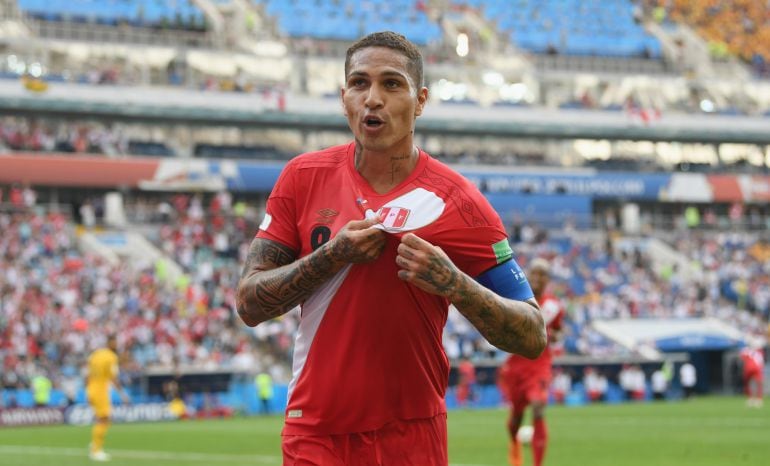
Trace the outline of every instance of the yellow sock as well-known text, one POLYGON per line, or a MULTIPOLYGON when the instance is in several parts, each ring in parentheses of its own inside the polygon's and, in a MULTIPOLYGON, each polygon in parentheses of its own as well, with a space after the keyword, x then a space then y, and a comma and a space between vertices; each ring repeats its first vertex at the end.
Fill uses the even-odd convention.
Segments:
POLYGON ((101 422, 97 422, 92 428, 92 434, 91 451, 99 451, 103 450, 104 442, 107 431, 109 424, 101 422))

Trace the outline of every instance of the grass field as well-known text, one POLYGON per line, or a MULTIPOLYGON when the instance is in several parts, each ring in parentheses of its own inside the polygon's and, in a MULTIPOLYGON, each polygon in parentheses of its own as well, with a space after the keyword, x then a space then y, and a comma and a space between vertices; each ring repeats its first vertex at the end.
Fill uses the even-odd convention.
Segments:
MULTIPOLYGON (((742 398, 709 397, 683 402, 674 402, 573 407, 552 406, 548 410, 550 442, 545 464, 552 466, 763 466, 770 464, 770 406, 760 409, 747 409, 742 398)), ((119 424, 112 427, 108 436, 106 450, 113 455, 111 465, 280 465, 279 433, 283 420, 278 417, 254 418, 146 424, 119 424)), ((62 466, 91 464, 86 457, 86 446, 89 441, 89 427, 60 426, 56 427, 0 429, 0 466, 52 465, 62 466)), ((450 463, 455 466, 493 466, 506 464, 507 436, 505 429, 506 410, 452 410, 449 415, 450 463)), ((530 465, 529 448, 525 448, 526 466, 530 465)))

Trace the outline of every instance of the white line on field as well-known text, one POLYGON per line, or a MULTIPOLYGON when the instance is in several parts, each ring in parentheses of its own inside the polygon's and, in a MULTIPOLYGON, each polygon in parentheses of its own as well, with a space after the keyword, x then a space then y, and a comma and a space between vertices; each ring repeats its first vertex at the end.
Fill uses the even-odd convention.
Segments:
MULTIPOLYGON (((153 460, 215 462, 228 463, 236 461, 240 463, 257 463, 279 464, 281 459, 279 456, 259 455, 212 454, 202 453, 126 450, 109 449, 108 453, 116 458, 124 458, 153 460)), ((76 456, 87 457, 87 448, 44 447, 28 446, 0 445, 0 453, 51 456, 76 456)))
MULTIPOLYGON (((233 462, 279 464, 281 460, 279 456, 261 455, 210 454, 203 453, 126 450, 109 449, 108 451, 114 458, 123 458, 152 460, 214 462, 232 463, 233 462)), ((29 455, 36 456, 62 456, 87 457, 87 448, 48 447, 0 445, 0 453, 29 455)), ((490 466, 486 464, 450 463, 450 466, 490 466)))

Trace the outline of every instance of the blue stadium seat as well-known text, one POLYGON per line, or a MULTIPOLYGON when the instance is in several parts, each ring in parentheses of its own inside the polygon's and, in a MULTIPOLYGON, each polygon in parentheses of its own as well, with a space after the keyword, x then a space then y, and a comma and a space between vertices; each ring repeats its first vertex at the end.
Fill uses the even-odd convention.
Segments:
POLYGON ((180 25, 204 25, 204 15, 191 0, 178 0, 174 2, 168 2, 164 0, 19 0, 19 9, 41 20, 54 21, 60 21, 64 20, 101 23, 114 25, 124 22, 136 25, 152 26, 166 22, 173 24, 179 21, 180 25))
POLYGON ((62 406, 67 404, 67 398, 64 392, 59 389, 53 389, 51 392, 51 398, 49 404, 51 406, 62 406))
POLYGON ((581 406, 587 404, 588 400, 584 387, 582 382, 576 382, 573 386, 572 390, 565 396, 565 405, 570 406, 581 406))
POLYGON ((31 390, 27 389, 16 389, 15 394, 16 402, 19 407, 33 407, 35 404, 33 394, 31 390))
POLYGON ((442 34, 440 26, 429 19, 424 12, 417 10, 413 0, 376 0, 371 3, 370 8, 363 8, 356 2, 334 2, 330 0, 319 0, 310 5, 304 2, 298 2, 271 0, 255 0, 265 5, 267 14, 277 19, 277 24, 283 33, 292 37, 308 37, 327 40, 352 40, 362 35, 385 30, 392 30, 403 34, 418 45, 425 45, 441 38, 442 34))
POLYGON ((625 395, 623 391, 617 384, 613 383, 608 383, 608 386, 605 398, 605 401, 608 403, 615 404, 620 403, 625 401, 625 395))
POLYGON ((629 0, 612 0, 608 1, 590 0, 583 1, 571 0, 519 0, 508 2, 496 0, 480 0, 472 2, 458 2, 478 8, 487 19, 497 24, 500 30, 510 35, 511 41, 522 48, 537 53, 544 53, 552 49, 569 55, 624 57, 648 56, 652 58, 661 58, 660 42, 648 33, 633 19, 633 3, 629 0))

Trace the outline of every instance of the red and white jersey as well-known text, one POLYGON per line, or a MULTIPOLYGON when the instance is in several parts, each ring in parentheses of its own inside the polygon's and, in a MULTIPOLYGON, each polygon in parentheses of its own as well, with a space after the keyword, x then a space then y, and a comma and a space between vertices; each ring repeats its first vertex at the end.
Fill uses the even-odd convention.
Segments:
POLYGON ((506 233, 499 217, 476 187, 460 175, 421 151, 418 162, 409 177, 387 194, 377 194, 354 167, 354 143, 298 156, 287 164, 267 202, 266 216, 256 237, 279 242, 297 251, 299 257, 307 255, 334 236, 348 222, 382 210, 387 216, 382 227, 389 234, 383 254, 373 263, 348 265, 320 288, 304 302, 294 350, 293 378, 290 384, 284 435, 324 435, 375 430, 394 420, 428 418, 445 412, 444 396, 448 380, 449 366, 442 344, 442 330, 446 322, 449 303, 443 298, 423 291, 400 280, 395 259, 401 236, 410 230, 427 241, 442 248, 460 269, 474 278, 498 263, 493 245, 499 250, 503 241, 507 244, 506 233))
POLYGON ((759 374, 761 375, 764 369, 764 355, 762 349, 753 349, 745 346, 740 353, 740 357, 743 363, 743 369, 744 375, 751 374, 759 374))
MULTIPOLYGON (((517 355, 513 354, 508 357, 501 369, 501 377, 514 383, 518 380, 535 375, 546 377, 550 379, 552 362, 554 355, 554 348, 552 343, 547 346, 539 357, 533 360, 517 355)), ((564 310, 559 300, 555 297, 549 294, 545 294, 537 299, 544 319, 549 340, 553 333, 559 331, 562 327, 564 315, 564 310)))

